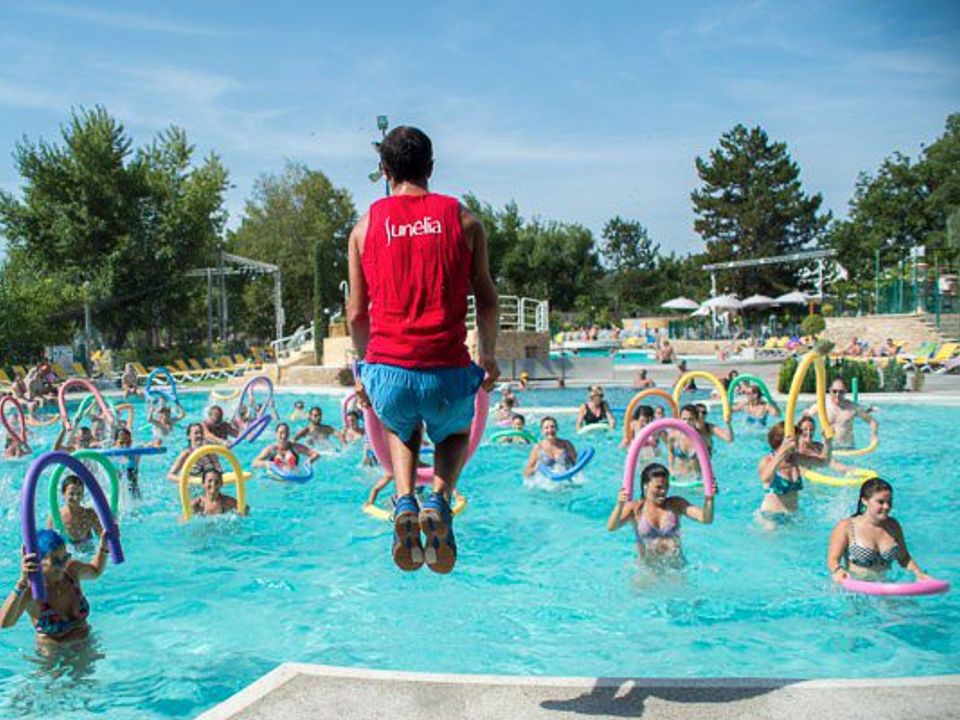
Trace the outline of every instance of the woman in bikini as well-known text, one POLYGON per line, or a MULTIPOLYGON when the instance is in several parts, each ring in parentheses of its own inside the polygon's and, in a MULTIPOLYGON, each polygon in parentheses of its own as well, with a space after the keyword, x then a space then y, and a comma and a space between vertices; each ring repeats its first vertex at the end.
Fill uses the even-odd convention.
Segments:
POLYGON ((603 388, 599 386, 590 386, 588 400, 580 406, 576 427, 578 432, 585 426, 603 423, 607 423, 612 430, 616 427, 616 420, 612 413, 608 404, 605 400, 603 388))
MULTIPOLYGON (((223 481, 223 476, 219 467, 212 464, 201 465, 203 494, 193 499, 191 505, 194 516, 206 516, 219 515, 238 512, 238 504, 236 499, 222 493, 223 481)), ((246 506, 243 514, 249 514, 249 506, 246 506)))
MULTIPOLYGON (((191 453, 198 448, 210 443, 205 434, 203 425, 199 423, 190 423, 187 428, 188 447, 177 456, 167 473, 168 481, 179 482, 183 465, 191 453)), ((199 477, 201 467, 205 465, 212 465, 219 468, 219 461, 216 455, 211 454, 202 456, 196 461, 190 471, 191 475, 199 477)))
POLYGON ((575 464, 577 460, 577 451, 571 442, 560 438, 557 433, 557 422, 555 418, 548 416, 543 418, 540 425, 542 438, 532 449, 526 466, 523 472, 525 477, 533 477, 541 463, 547 468, 554 471, 563 471, 575 464))
POLYGON ((915 575, 917 581, 929 579, 909 553, 902 528, 897 520, 890 516, 892 508, 892 485, 879 478, 872 478, 861 485, 856 513, 837 523, 831 534, 827 554, 827 566, 834 581, 838 583, 850 578, 880 581, 895 562, 915 575))
MULTIPOLYGON (((83 483, 77 475, 70 474, 62 480, 60 489, 62 500, 60 511, 60 518, 67 535, 67 540, 73 544, 80 544, 88 542, 95 534, 102 535, 102 528, 99 518, 94 510, 82 504, 85 490, 83 483)), ((48 517, 47 527, 53 528, 53 519, 48 517)))
POLYGON ((680 523, 682 516, 703 524, 711 524, 714 517, 714 497, 705 497, 702 506, 694 505, 681 496, 669 496, 669 472, 661 463, 647 465, 641 473, 641 497, 635 501, 629 500, 625 491, 620 492, 615 506, 607 522, 607 529, 613 531, 629 523, 633 525, 637 541, 638 554, 642 560, 657 564, 682 565, 684 561, 680 540, 680 523))
POLYGON ((19 579, 0 610, 0 628, 13 627, 25 611, 31 619, 35 628, 37 640, 41 645, 61 643, 84 639, 89 633, 88 617, 90 608, 81 588, 81 580, 97 579, 103 572, 107 563, 108 548, 105 534, 101 534, 100 548, 91 563, 87 563, 71 558, 63 538, 56 531, 45 529, 37 533, 38 554, 23 554, 19 579), (42 603, 34 599, 28 576, 38 569, 42 571, 48 598, 42 603))
POLYGON ((298 467, 301 455, 307 455, 307 461, 311 462, 319 457, 319 452, 305 445, 290 441, 290 429, 288 423, 281 423, 277 426, 275 442, 263 448, 257 457, 253 460, 252 466, 262 468, 278 467, 284 469, 294 469, 298 467))
POLYGON ((784 423, 780 421, 768 431, 767 438, 772 452, 760 460, 758 470, 764 491, 763 500, 759 509, 761 519, 767 521, 767 526, 772 527, 771 523, 785 520, 792 516, 798 509, 799 492, 803 489, 802 467, 820 467, 828 463, 828 454, 816 445, 812 445, 810 439, 799 441, 794 437, 786 437, 784 423))

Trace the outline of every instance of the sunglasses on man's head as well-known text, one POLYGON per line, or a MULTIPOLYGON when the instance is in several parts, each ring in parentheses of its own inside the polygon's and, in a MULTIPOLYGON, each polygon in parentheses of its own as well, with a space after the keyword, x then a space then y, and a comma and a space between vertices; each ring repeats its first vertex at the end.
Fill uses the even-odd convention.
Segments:
POLYGON ((50 564, 55 567, 63 567, 67 564, 71 557, 71 554, 68 552, 61 555, 63 556, 55 557, 51 556, 50 560, 50 564))
POLYGON ((831 389, 829 393, 837 395, 842 394, 846 391, 842 389, 831 389))

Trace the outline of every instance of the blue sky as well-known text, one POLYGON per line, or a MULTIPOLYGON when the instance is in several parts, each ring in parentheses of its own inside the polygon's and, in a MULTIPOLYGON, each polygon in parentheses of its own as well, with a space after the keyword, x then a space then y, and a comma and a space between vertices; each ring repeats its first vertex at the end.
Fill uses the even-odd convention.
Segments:
POLYGON ((139 145, 171 122, 183 126, 200 152, 217 151, 230 170, 232 186, 227 199, 231 226, 238 223, 256 176, 280 170, 288 157, 325 171, 337 185, 348 188, 361 209, 377 197, 381 187, 370 184, 377 114, 387 114, 392 124, 415 124, 433 136, 437 158, 433 189, 458 195, 469 191, 496 205, 515 199, 524 215, 583 223, 597 231, 614 214, 640 219, 665 249, 700 250, 688 194, 698 185, 693 160, 715 146, 720 134, 738 122, 765 127, 773 139, 787 142, 808 192, 823 192, 827 208, 843 214, 859 171, 871 171, 895 149, 913 155, 942 132, 945 116, 960 109, 960 4, 953 2, 640 2, 485 2, 325 3, 276 0, 272 3, 204 2, 0 2, 0 186, 13 191, 19 183, 10 155, 19 137, 54 139, 71 106, 101 104, 123 121, 139 145))

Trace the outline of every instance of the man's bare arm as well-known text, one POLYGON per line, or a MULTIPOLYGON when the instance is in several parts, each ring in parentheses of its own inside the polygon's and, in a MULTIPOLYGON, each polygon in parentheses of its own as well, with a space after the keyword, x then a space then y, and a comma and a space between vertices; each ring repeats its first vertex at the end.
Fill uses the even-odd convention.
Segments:
POLYGON ((350 333, 354 349, 360 359, 364 357, 369 339, 370 328, 369 307, 369 297, 361 262, 362 247, 366 232, 369 217, 365 215, 357 224, 351 232, 348 242, 348 262, 349 294, 347 316, 350 333))
POLYGON ((469 210, 461 206, 461 225, 472 248, 471 285, 475 296, 478 336, 478 365, 487 372, 488 377, 485 385, 491 386, 499 376, 499 370, 496 364, 496 344, 499 325, 498 295, 490 273, 486 236, 482 224, 469 210))

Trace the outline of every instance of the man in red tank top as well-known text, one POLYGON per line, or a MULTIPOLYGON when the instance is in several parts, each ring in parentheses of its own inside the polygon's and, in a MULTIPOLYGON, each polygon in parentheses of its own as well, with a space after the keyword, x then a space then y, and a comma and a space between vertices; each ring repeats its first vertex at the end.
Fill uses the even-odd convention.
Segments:
POLYGON ((398 494, 394 518, 393 560, 402 570, 416 570, 426 562, 433 572, 449 573, 458 558, 449 501, 465 461, 476 393, 481 384, 489 390, 500 374, 494 357, 498 324, 498 298, 489 270, 486 237, 481 223, 454 198, 429 192, 428 181, 434 166, 430 139, 417 128, 399 127, 390 132, 380 145, 381 167, 390 185, 390 196, 374 203, 353 229, 349 239, 349 325, 354 347, 360 359, 357 389, 360 405, 372 408, 384 426, 398 494), (435 444, 433 492, 421 508, 414 491, 423 427, 435 444), (472 363, 466 345, 467 298, 471 288, 475 296, 478 337, 477 365, 472 363))

